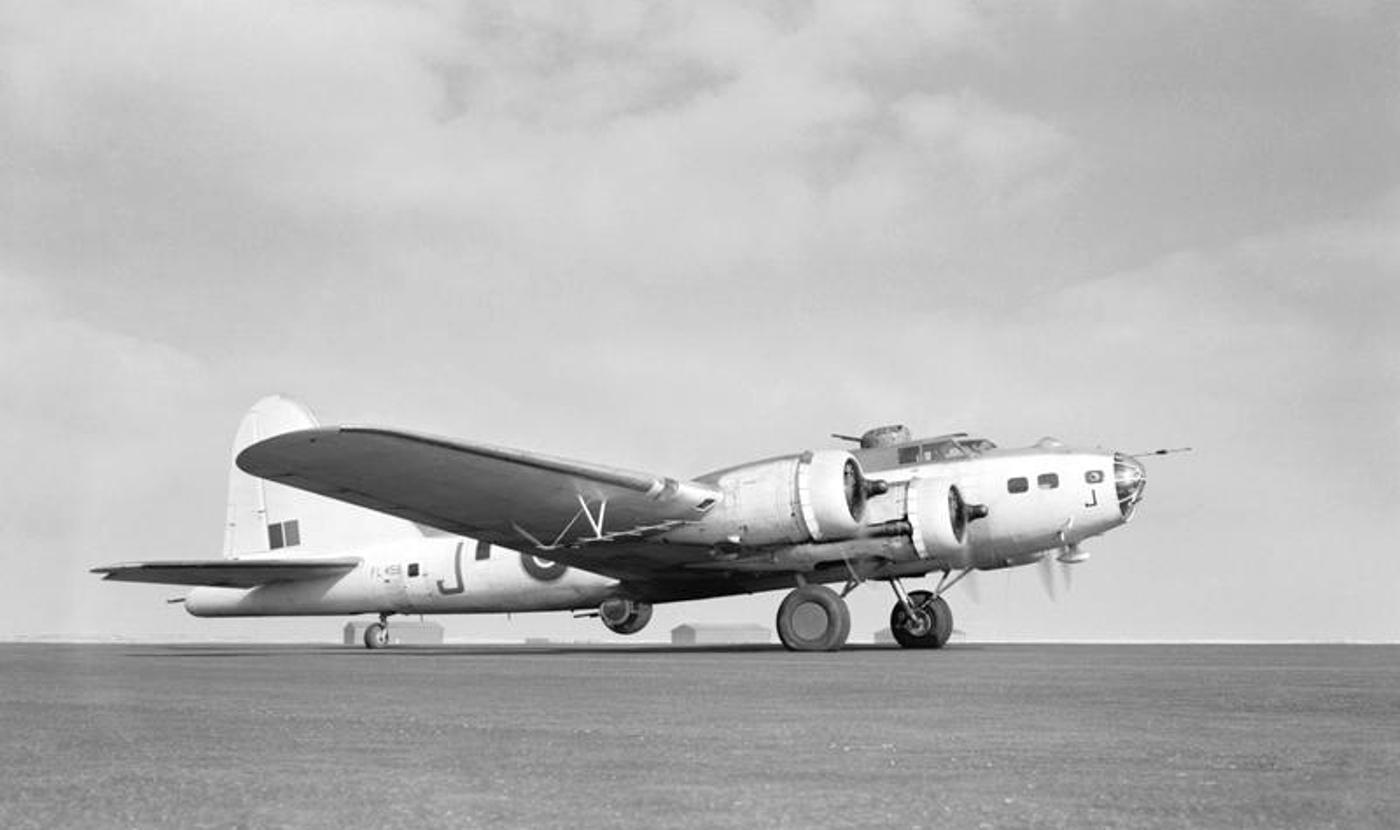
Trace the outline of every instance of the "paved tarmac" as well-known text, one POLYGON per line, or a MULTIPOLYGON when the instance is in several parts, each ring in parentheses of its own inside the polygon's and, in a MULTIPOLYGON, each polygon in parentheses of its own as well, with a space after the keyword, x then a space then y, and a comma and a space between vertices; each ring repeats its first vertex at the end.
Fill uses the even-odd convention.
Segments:
POLYGON ((1400 646, 1074 646, 961 644, 935 653, 859 647, 833 654, 789 654, 777 648, 424 647, 375 652, 330 646, 148 646, 0 645, 0 827, 1096 827, 1343 828, 1400 826, 1400 646))

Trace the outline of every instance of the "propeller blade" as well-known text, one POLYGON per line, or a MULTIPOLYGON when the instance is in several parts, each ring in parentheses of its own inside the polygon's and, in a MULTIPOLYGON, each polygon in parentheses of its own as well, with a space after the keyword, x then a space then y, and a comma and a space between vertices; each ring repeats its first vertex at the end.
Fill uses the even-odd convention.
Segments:
POLYGON ((1072 566, 1087 561, 1090 557, 1090 553, 1081 549, 1077 542, 1063 547, 1057 557, 1063 577, 1066 593, 1072 588, 1072 566))
POLYGON ((962 580, 969 598, 975 603, 981 604, 981 593, 979 584, 976 578, 976 571, 972 571, 966 575, 962 580))
POLYGON ((1053 601, 1057 600, 1055 585, 1054 566, 1051 558, 1048 553, 1040 558, 1039 563, 1039 571, 1042 585, 1048 597, 1053 601))

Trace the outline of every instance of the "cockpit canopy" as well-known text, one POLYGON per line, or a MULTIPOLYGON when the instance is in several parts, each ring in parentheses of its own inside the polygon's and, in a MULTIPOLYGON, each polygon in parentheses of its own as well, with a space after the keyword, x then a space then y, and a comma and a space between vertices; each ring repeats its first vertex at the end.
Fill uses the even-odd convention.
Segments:
POLYGON ((936 462, 950 462, 971 459, 997 447, 989 439, 973 437, 961 432, 914 440, 908 429, 902 426, 889 426, 867 431, 861 438, 861 449, 854 451, 862 464, 869 470, 891 469, 898 466, 936 462))
POLYGON ((957 461, 972 458, 996 447, 989 439, 968 437, 964 432, 925 440, 917 444, 899 447, 897 456, 898 464, 924 463, 938 461, 957 461))

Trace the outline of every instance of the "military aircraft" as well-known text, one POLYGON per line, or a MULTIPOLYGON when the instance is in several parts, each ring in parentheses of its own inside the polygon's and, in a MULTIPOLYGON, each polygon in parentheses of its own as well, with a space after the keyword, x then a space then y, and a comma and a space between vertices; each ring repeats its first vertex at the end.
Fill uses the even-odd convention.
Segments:
POLYGON ((1073 448, 1048 437, 1027 448, 1005 449, 965 432, 917 440, 902 426, 879 427, 853 438, 854 449, 819 449, 758 460, 684 480, 484 444, 368 426, 321 426, 305 407, 283 397, 268 397, 251 407, 235 436, 223 559, 127 563, 92 569, 109 580, 194 586, 183 599, 187 612, 200 617, 378 614, 363 640, 371 650, 387 645, 391 615, 574 610, 597 616, 610 631, 630 635, 646 627, 655 604, 790 588, 777 610, 777 628, 782 645, 794 651, 837 651, 848 638, 851 619, 844 597, 867 580, 889 583, 896 598, 889 619, 894 640, 906 648, 941 648, 954 628, 944 593, 968 573, 1044 562, 1080 563, 1088 557, 1080 543, 1130 521, 1145 491, 1145 468, 1134 454, 1073 448), (933 590, 905 590, 903 579, 940 574, 933 590))

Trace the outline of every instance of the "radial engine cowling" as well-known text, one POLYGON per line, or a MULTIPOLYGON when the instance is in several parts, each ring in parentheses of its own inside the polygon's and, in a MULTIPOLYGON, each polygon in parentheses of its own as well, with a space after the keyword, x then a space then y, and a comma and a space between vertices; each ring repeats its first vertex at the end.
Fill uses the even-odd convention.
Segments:
POLYGON ((823 450, 751 464, 721 472, 701 479, 721 488, 724 500, 699 521, 667 534, 667 540, 685 543, 743 546, 761 546, 833 541, 853 538, 863 527, 867 495, 873 491, 857 460, 850 453, 837 450, 823 450))
POLYGON ((906 511, 914 547, 920 558, 941 560, 954 569, 972 567, 974 563, 968 532, 970 522, 987 514, 984 506, 968 504, 956 483, 944 478, 917 478, 910 481, 906 493, 906 511))

